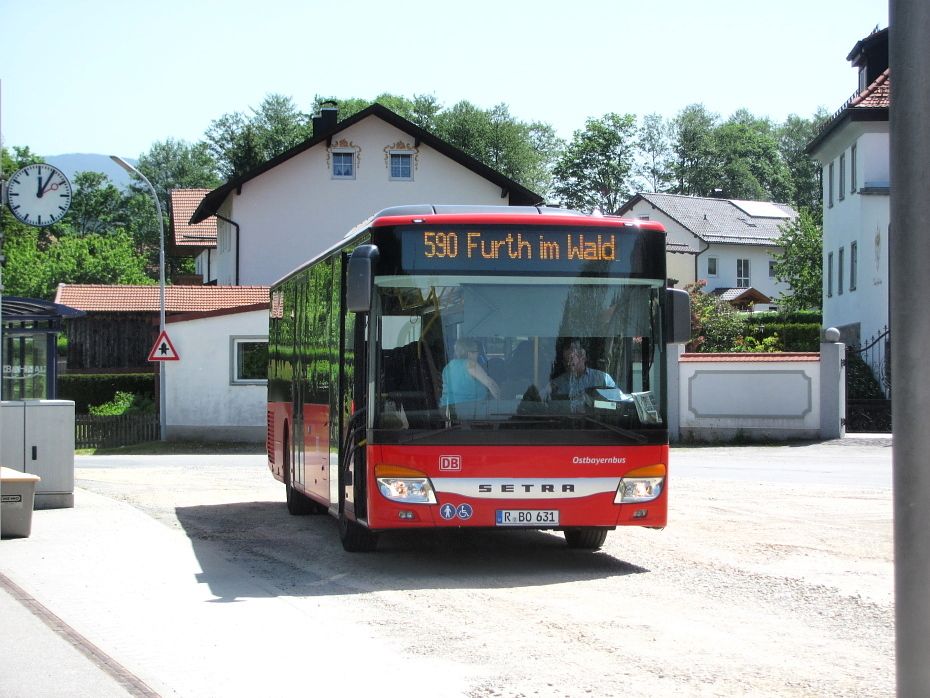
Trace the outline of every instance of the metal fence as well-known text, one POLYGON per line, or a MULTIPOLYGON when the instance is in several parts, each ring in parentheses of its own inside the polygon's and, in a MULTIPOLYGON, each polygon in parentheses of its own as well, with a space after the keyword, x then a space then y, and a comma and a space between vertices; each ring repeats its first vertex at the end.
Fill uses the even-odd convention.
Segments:
POLYGON ((75 448, 93 448, 123 446, 149 441, 159 440, 159 420, 157 414, 105 416, 85 415, 75 415, 75 448))
POLYGON ((858 346, 848 346, 846 356, 847 395, 846 430, 850 432, 892 432, 891 396, 890 333, 888 329, 884 329, 858 346))

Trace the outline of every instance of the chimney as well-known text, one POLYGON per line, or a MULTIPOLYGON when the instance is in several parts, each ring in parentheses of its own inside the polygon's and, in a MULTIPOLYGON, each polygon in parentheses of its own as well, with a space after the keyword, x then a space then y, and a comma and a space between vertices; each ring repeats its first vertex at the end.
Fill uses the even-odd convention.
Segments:
POLYGON ((327 100, 322 102, 319 114, 313 117, 312 121, 313 129, 313 135, 316 136, 330 131, 334 129, 337 123, 338 117, 338 109, 336 100, 327 100))

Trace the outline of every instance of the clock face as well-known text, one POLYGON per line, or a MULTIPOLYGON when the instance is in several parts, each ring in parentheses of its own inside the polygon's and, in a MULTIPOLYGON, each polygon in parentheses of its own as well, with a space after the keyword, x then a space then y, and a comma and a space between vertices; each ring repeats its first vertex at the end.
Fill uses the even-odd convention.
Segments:
POLYGON ((8 205, 14 216, 22 222, 33 226, 44 227, 59 221, 67 212, 70 206, 72 193, 70 182, 61 171, 50 165, 41 163, 26 166, 12 175, 7 186, 8 205))

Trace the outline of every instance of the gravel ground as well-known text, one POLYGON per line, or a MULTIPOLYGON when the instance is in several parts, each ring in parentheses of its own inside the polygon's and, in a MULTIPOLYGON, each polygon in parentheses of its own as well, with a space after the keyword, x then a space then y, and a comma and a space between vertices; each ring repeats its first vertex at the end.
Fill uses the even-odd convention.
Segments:
MULTIPOLYGON (((180 465, 142 458, 131 467, 84 467, 77 458, 77 486, 133 504, 168 526, 183 529, 206 564, 218 550, 247 579, 295 607, 336 619, 347 617, 409 655, 447 663, 466 676, 470 696, 892 696, 894 691, 892 500, 890 487, 819 486, 680 476, 671 481, 669 527, 663 531, 628 528, 611 532, 601 552, 568 551, 560 534, 526 531, 401 534, 384 536, 377 554, 353 555, 342 552, 334 520, 326 516, 290 517, 283 504, 283 487, 268 474, 262 456, 195 457, 180 465)), ((246 587, 226 578, 210 589, 217 598, 235 599, 246 587)), ((395 678, 405 667, 377 667, 377 658, 351 658, 350 669, 364 664, 395 678)), ((716 454, 708 449, 683 449, 672 457, 706 462, 716 454)), ((859 446, 874 450, 877 461, 890 463, 890 449, 882 442, 859 446)), ((800 449, 797 458, 815 458, 824 451, 800 449)), ((203 580, 211 583, 210 569, 205 564, 203 580)))

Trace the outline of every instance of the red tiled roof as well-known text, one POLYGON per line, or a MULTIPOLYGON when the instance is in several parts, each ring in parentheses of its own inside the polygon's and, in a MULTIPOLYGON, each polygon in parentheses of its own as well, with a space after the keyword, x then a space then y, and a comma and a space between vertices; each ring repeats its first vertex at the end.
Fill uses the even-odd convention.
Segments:
POLYGON ((175 248, 202 248, 206 247, 215 248, 217 239, 217 219, 212 216, 197 224, 193 225, 189 224, 189 220, 206 195, 211 191, 208 189, 174 189, 169 192, 170 201, 171 223, 175 248))
POLYGON ((850 101, 849 107, 876 108, 888 108, 890 105, 890 68, 884 71, 876 80, 858 95, 850 101))
MULTIPOLYGON (((75 284, 59 284, 54 302, 87 312, 158 312, 160 308, 159 286, 75 284)), ((165 300, 166 312, 174 313, 191 312, 203 312, 269 302, 269 286, 185 286, 175 285, 165 287, 165 300)))

